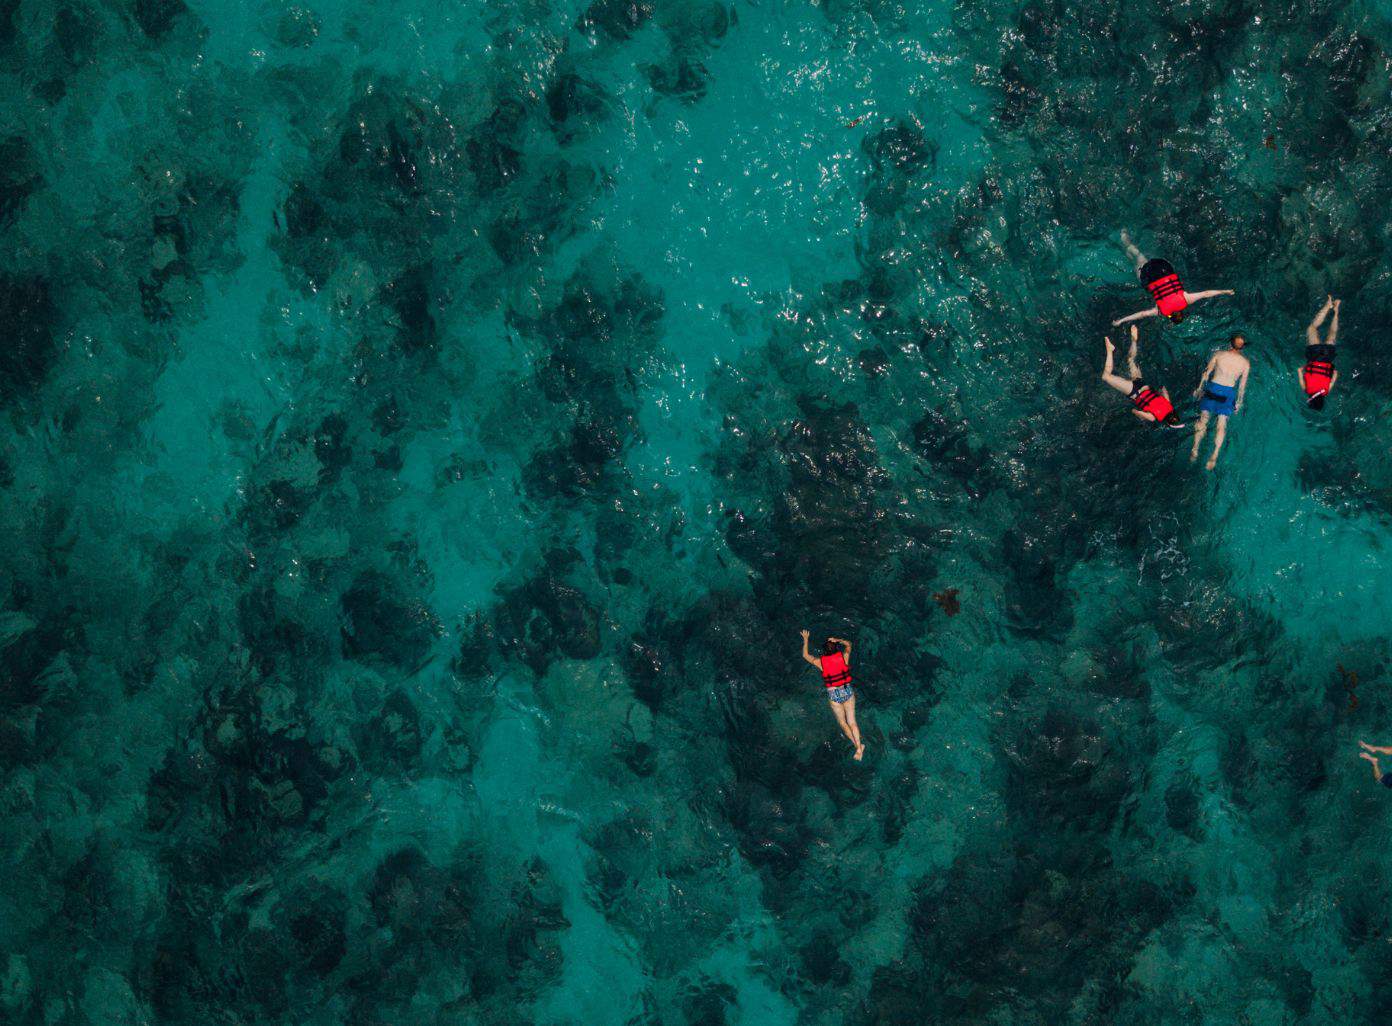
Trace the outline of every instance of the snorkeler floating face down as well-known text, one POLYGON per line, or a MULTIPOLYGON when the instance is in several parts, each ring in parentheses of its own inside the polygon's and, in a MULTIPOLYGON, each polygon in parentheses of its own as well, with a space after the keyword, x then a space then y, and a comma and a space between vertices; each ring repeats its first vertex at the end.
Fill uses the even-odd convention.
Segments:
POLYGON ((863 758, 864 748, 856 718, 856 706, 852 675, 849 669, 852 645, 848 640, 832 637, 827 637, 820 657, 811 655, 809 648, 810 632, 804 628, 801 632, 803 644, 802 656, 804 660, 818 668, 823 678, 826 694, 841 731, 855 747, 853 757, 857 762, 863 758))
POLYGON ((1321 309, 1306 330, 1305 364, 1296 373, 1306 397, 1309 408, 1317 411, 1322 409, 1338 378, 1338 373, 1334 366, 1339 316, 1340 301, 1330 295, 1321 309), (1327 336, 1321 340, 1319 329, 1332 311, 1333 317, 1327 336))
POLYGON ((1184 320, 1189 306, 1204 299, 1234 294, 1233 290, 1224 289, 1195 292, 1186 291, 1175 269, 1164 259, 1149 259, 1134 245, 1126 232, 1122 231, 1120 237, 1128 257, 1133 263, 1139 280, 1150 294, 1154 302, 1153 306, 1112 322, 1113 327, 1148 317, 1159 315, 1177 324, 1184 320))
POLYGON ((1109 336, 1104 339, 1106 350, 1101 379, 1110 386, 1128 397, 1132 401, 1134 415, 1140 420, 1173 429, 1183 427, 1167 390, 1163 387, 1158 390, 1143 382, 1137 355, 1139 332, 1136 325, 1132 324, 1130 331, 1130 347, 1128 353, 1127 377, 1119 375, 1114 372, 1115 347, 1109 336))

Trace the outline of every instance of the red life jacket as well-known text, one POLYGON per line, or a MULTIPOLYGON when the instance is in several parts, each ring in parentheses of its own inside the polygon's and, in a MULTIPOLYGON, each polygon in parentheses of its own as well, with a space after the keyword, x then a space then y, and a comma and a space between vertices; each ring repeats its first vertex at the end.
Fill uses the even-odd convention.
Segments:
POLYGON ((1186 308, 1188 304, 1182 284, 1177 274, 1172 273, 1145 285, 1155 301, 1160 313, 1167 317, 1186 308))
POLYGON ((1146 385, 1142 385, 1131 397, 1133 404, 1137 410, 1152 415, 1157 423, 1161 423, 1170 414, 1174 412, 1174 408, 1171 402, 1161 393, 1146 385))
POLYGON ((1304 385, 1307 396, 1313 396, 1328 392, 1332 385, 1334 367, 1332 361, 1311 360, 1304 366, 1304 385))
POLYGON ((826 688, 832 688, 849 685, 853 682, 851 675, 842 653, 837 651, 836 653, 821 656, 821 670, 826 688))

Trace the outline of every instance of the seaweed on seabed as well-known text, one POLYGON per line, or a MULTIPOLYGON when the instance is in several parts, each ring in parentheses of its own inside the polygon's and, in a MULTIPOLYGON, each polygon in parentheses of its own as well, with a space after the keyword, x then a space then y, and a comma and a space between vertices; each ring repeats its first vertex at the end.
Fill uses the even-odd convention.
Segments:
POLYGON ((808 857, 815 835, 805 824, 800 801, 777 797, 767 789, 757 784, 736 784, 723 795, 721 810, 725 819, 736 831, 740 851, 749 863, 777 880, 782 880, 799 871, 808 857))
POLYGON ((414 670, 425 662, 441 629, 433 613, 421 599, 406 594, 393 578, 374 570, 361 573, 341 598, 345 624, 342 633, 345 652, 352 658, 380 658, 397 667, 414 670))
POLYGON ((492 622, 499 646, 505 653, 514 653, 537 674, 543 674, 552 661, 559 659, 592 659, 601 652, 600 615, 598 608, 576 587, 563 578, 579 557, 572 551, 553 550, 547 554, 542 567, 522 585, 505 590, 493 613, 492 622))
POLYGON ((186 13, 188 9, 182 0, 135 0, 133 14, 135 21, 145 35, 152 40, 157 40, 169 32, 177 19, 186 13))
POLYGON ((513 144, 517 139, 526 117, 526 108, 516 100, 503 99, 476 129, 466 144, 465 149, 469 168, 474 173, 478 194, 487 197, 499 191, 520 175, 522 168, 522 152, 513 144))
POLYGON ((598 28, 613 40, 626 40, 652 17, 656 5, 650 0, 595 0, 577 20, 576 27, 583 32, 598 28))
POLYGON ((383 287, 383 297, 395 314, 397 347, 405 353, 412 354, 435 349, 438 335, 434 314, 436 303, 432 293, 433 267, 429 262, 408 268, 383 287))
POLYGON ((338 967, 347 952, 347 920, 348 900, 346 895, 321 883, 316 883, 297 892, 290 898, 278 905, 275 911, 276 927, 288 934, 296 964, 316 977, 324 977, 338 967))
POLYGON ((672 65, 645 65, 642 70, 654 91, 662 95, 675 98, 686 104, 694 104, 704 97, 708 89, 709 71, 697 60, 683 56, 674 56, 672 65))
POLYGON ((580 420, 572 425, 567 442, 536 452, 524 471, 524 481, 529 497, 544 501, 560 496, 567 497, 583 496, 602 490, 607 480, 610 468, 618 466, 616 461, 626 442, 637 430, 637 419, 621 408, 617 416, 603 414, 580 420))
POLYGON ((1113 750, 1118 746, 1099 722, 1051 707, 1039 720, 1020 723, 1005 741, 1009 750, 1007 803, 1013 817, 1024 827, 1034 823, 1048 824, 1047 834, 1054 838, 1065 832, 1105 833, 1133 785, 1124 755, 1113 750))
POLYGON ((386 699, 381 707, 366 723, 360 724, 354 729, 355 739, 363 766, 375 771, 409 772, 417 764, 423 741, 419 712, 404 690, 395 689, 386 699))
POLYGON ((592 126, 606 113, 608 98, 603 88, 596 83, 571 72, 567 72, 557 76, 545 93, 546 106, 553 131, 563 143, 592 126))
POLYGON ((1027 533, 1023 525, 1007 530, 1002 540, 1002 565, 1010 569, 1005 595, 1011 630, 1027 637, 1042 636, 1058 639, 1071 629, 1074 619, 1072 597, 1058 585, 1059 568, 1056 560, 1062 541, 1044 525, 1036 524, 1034 531, 1027 533))
POLYGON ((8 403, 37 388, 47 376, 58 356, 55 340, 55 329, 58 312, 52 298, 50 282, 41 275, 19 276, 0 273, 0 322, 6 326, 6 340, 0 351, 0 402, 8 403))
POLYGON ((32 145, 24 135, 11 135, 0 142, 0 228, 9 226, 30 195, 44 183, 38 168, 32 145))

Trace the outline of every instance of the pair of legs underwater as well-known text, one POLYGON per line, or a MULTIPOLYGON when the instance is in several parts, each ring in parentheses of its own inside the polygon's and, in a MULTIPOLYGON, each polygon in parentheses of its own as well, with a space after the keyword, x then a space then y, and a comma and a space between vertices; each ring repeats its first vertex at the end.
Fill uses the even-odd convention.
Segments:
POLYGON ((1101 379, 1110 386, 1126 395, 1130 395, 1133 389, 1133 383, 1142 379, 1137 360, 1139 330, 1132 325, 1127 361, 1128 378, 1117 375, 1114 371, 1115 346, 1109 337, 1105 338, 1106 353, 1101 379))
MULTIPOLYGON (((1212 452, 1205 465, 1206 470, 1212 471, 1215 467, 1226 438, 1228 415, 1219 415, 1217 419, 1214 435, 1214 443, 1212 452)), ((1197 461, 1200 451, 1201 444, 1207 432, 1210 421, 1210 412, 1204 409, 1200 414, 1199 418, 1195 425, 1194 438, 1190 456, 1190 462, 1197 461)))
POLYGON ((1339 311, 1341 300, 1335 299, 1331 296, 1327 296, 1327 302, 1307 327, 1306 334, 1308 346, 1334 346, 1336 343, 1339 325, 1339 311), (1332 311, 1333 316, 1326 339, 1321 340, 1319 336, 1319 329, 1332 311))
POLYGON ((1134 323, 1130 329, 1130 343, 1127 360, 1128 377, 1119 376, 1114 370, 1115 346, 1109 337, 1104 338, 1106 353, 1101 378, 1106 384, 1130 398, 1136 408, 1132 410, 1133 415, 1144 421, 1170 427, 1182 426, 1169 400, 1168 391, 1163 387, 1157 391, 1143 383, 1137 357, 1139 331, 1134 323))

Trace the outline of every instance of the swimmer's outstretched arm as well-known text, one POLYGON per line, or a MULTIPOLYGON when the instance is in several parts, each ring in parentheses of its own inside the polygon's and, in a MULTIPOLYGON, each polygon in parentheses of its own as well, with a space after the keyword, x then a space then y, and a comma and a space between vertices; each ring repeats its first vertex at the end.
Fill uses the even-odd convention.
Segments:
POLYGON ((1207 290, 1193 293, 1185 291, 1185 295, 1186 301, 1191 304, 1200 300, 1221 296, 1228 296, 1235 295, 1235 291, 1230 289, 1223 289, 1221 290, 1207 290))
POLYGON ((811 664, 820 668, 821 664, 820 659, 811 655, 809 651, 809 631, 805 629, 800 631, 802 639, 802 657, 811 664))
POLYGON ((1113 321, 1112 326, 1118 326, 1145 318, 1158 315, 1158 309, 1154 307, 1150 307, 1141 311, 1113 321))

